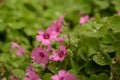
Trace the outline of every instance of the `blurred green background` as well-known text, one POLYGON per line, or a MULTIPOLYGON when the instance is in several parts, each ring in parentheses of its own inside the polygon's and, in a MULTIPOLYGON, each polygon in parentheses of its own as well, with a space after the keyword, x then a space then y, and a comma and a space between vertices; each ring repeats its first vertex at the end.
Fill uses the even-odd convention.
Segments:
POLYGON ((120 0, 0 0, 0 78, 1 80, 1 76, 6 76, 11 75, 7 72, 10 72, 14 67, 15 69, 12 73, 19 75, 20 74, 24 76, 24 72, 21 71, 17 69, 16 68, 21 68, 25 71, 26 66, 30 63, 30 58, 27 57, 27 59, 23 57, 19 57, 19 58, 14 55, 11 55, 10 52, 12 52, 11 49, 11 42, 14 41, 21 45, 30 53, 31 51, 38 43, 35 39, 36 34, 38 29, 42 29, 44 30, 55 20, 61 16, 61 15, 66 14, 65 19, 67 25, 70 30, 75 32, 79 32, 80 31, 75 31, 74 30, 78 30, 78 28, 76 29, 73 27, 80 25, 79 22, 80 17, 81 17, 80 13, 82 12, 85 15, 93 16, 97 13, 99 13, 101 17, 111 16, 118 13, 117 12, 120 10, 120 0), (25 65, 23 65, 23 62, 25 62, 25 65), (7 74, 4 73, 6 72, 7 74))
POLYGON ((8 52, 10 48, 9 44, 10 46, 11 41, 15 41, 22 45, 27 49, 30 49, 36 44, 35 39, 35 35, 37 34, 37 30, 40 29, 44 29, 49 26, 51 22, 52 22, 59 17, 65 13, 66 14, 65 19, 65 20, 69 26, 70 30, 71 29, 75 28, 73 27, 79 24, 80 12, 82 12, 87 15, 92 16, 94 16, 95 13, 100 13, 102 17, 105 16, 110 16, 116 13, 120 8, 120 0, 0 0, 0 53, 4 52, 8 52))

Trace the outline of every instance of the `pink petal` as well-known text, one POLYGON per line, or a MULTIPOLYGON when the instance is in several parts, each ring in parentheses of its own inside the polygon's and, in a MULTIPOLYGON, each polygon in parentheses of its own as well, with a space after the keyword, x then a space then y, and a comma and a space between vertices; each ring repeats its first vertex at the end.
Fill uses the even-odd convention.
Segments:
POLYGON ((83 24, 87 22, 89 18, 89 16, 87 15, 80 18, 80 24, 83 24))
POLYGON ((25 54, 20 50, 18 50, 17 53, 18 56, 25 54))
POLYGON ((37 41, 42 41, 43 40, 43 36, 39 35, 37 35, 36 38, 37 41))
POLYGON ((30 79, 26 77, 22 80, 28 80, 30 79))
POLYGON ((22 80, 40 80, 38 75, 36 74, 32 65, 30 63, 30 67, 29 65, 26 69, 26 77, 22 80))
POLYGON ((66 80, 77 80, 77 78, 69 72, 67 72, 66 75, 66 80))
POLYGON ((44 50, 40 47, 38 47, 32 50, 32 54, 30 54, 34 57, 38 56, 39 51, 43 52, 44 50))
POLYGON ((50 45, 50 41, 45 39, 42 41, 42 44, 46 45, 50 45))
POLYGON ((61 77, 65 76, 66 72, 67 71, 61 70, 59 70, 58 75, 61 77))
POLYGON ((62 51, 66 51, 66 46, 62 45, 60 47, 61 52, 62 51))
POLYGON ((60 59, 59 56, 53 55, 51 55, 49 59, 53 60, 54 61, 58 61, 60 59))
POLYGON ((49 58, 49 54, 47 53, 49 53, 46 48, 46 51, 43 52, 46 54, 44 54, 46 58, 49 58))
POLYGON ((45 64, 45 66, 48 62, 48 59, 47 58, 43 58, 42 60, 41 58, 41 63, 45 64))
POLYGON ((16 43, 15 42, 11 42, 13 43, 11 44, 12 48, 17 49, 17 55, 19 55, 19 56, 24 54, 25 52, 24 48, 16 43))
POLYGON ((48 32, 57 31, 55 32, 60 32, 62 28, 62 26, 64 23, 64 19, 65 13, 62 17, 61 15, 60 18, 56 20, 51 24, 49 28, 48 27, 46 31, 48 32))
POLYGON ((50 40, 57 40, 58 38, 57 39, 58 33, 54 31, 52 33, 51 31, 50 40))
POLYGON ((11 44, 12 48, 18 48, 19 46, 16 42, 12 42, 11 44))
POLYGON ((59 38, 58 41, 61 45, 63 44, 64 40, 64 38, 59 38))
POLYGON ((55 75, 51 77, 53 80, 59 80, 59 76, 57 75, 55 75))
POLYGON ((44 33, 42 30, 38 30, 38 33, 39 35, 43 35, 44 33))
POLYGON ((43 58, 39 57, 39 55, 35 57, 34 57, 33 61, 37 63, 38 64, 42 63, 42 59, 43 58))
POLYGON ((51 26, 46 29, 46 32, 49 33, 50 33, 55 30, 55 27, 53 23, 52 22, 51 26))
POLYGON ((64 56, 59 59, 61 62, 65 59, 65 56, 64 56))
POLYGON ((118 12, 119 16, 120 14, 120 9, 118 12))

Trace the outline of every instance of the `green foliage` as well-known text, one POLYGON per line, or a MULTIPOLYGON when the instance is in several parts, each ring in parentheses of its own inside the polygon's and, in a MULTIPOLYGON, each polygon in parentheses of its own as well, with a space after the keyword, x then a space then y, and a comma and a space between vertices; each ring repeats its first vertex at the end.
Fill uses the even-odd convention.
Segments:
MULTIPOLYGON (((119 55, 120 51, 119 53, 120 47, 119 49, 120 43, 120 32, 119 28, 120 22, 119 23, 120 19, 119 21, 120 16, 119 15, 115 15, 111 17, 106 17, 100 18, 100 15, 98 14, 95 15, 95 20, 93 21, 88 21, 88 23, 84 24, 80 26, 80 25, 75 27, 71 33, 71 38, 73 35, 77 37, 74 37, 74 39, 77 39, 77 46, 75 50, 73 50, 74 54, 74 55, 76 54, 78 55, 74 56, 75 58, 77 57, 78 59, 75 59, 78 64, 77 66, 80 66, 79 63, 81 59, 85 61, 83 66, 82 69, 79 70, 79 67, 78 69, 80 74, 79 77, 80 78, 83 80, 109 80, 112 75, 112 80, 119 80, 119 71, 118 67, 120 59, 119 60, 120 54, 119 55), (80 77, 83 76, 84 74, 84 77, 80 77), (91 76, 88 76, 89 75, 91 76), (88 78, 85 78, 86 77, 88 78)), ((71 44, 74 45, 74 43, 71 44)), ((83 64, 82 62, 81 64, 83 64)))
MULTIPOLYGON (((68 54, 66 58, 63 62, 50 62, 48 66, 47 65, 47 70, 43 70, 41 69, 41 65, 37 64, 39 65, 34 64, 34 67, 37 68, 36 71, 40 76, 42 80, 51 80, 50 78, 53 74, 57 74, 59 69, 63 69, 68 70, 76 76, 77 76, 78 80, 109 80, 111 77, 111 80, 119 80, 120 78, 120 67, 119 69, 120 63, 120 15, 117 14, 117 11, 120 10, 120 0, 65 0, 12 0, 0 0, 0 70, 0 79, 1 79, 5 77, 8 79, 8 77, 12 74, 16 76, 21 80, 25 75, 25 70, 28 65, 29 65, 31 58, 30 59, 31 51, 35 46, 39 46, 40 43, 36 42, 35 39, 36 34, 38 29, 42 29, 44 30, 49 26, 51 22, 56 19, 61 15, 66 14, 65 19, 67 25, 65 26, 68 28, 63 29, 63 34, 65 31, 70 38, 70 40, 65 39, 65 44, 69 44, 68 48, 67 49, 67 54, 68 54), (21 57, 16 55, 15 51, 12 50, 10 45, 12 41, 16 41, 26 49, 26 55, 21 57), (94 16, 94 20, 90 20, 85 24, 79 24, 79 18, 82 17, 79 12, 83 12, 84 15, 87 15, 94 16)), ((59 47, 56 44, 55 47, 59 47)))
POLYGON ((23 79, 25 74, 25 72, 23 70, 19 69, 15 69, 11 72, 20 79, 23 79))
POLYGON ((98 64, 102 66, 103 64, 103 66, 106 65, 110 65, 111 63, 111 61, 109 55, 105 54, 104 55, 99 53, 93 56, 93 60, 98 64))

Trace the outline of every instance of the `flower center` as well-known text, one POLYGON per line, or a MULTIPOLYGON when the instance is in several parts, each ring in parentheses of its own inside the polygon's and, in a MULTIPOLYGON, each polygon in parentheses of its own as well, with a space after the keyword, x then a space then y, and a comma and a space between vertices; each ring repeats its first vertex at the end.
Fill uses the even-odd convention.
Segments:
POLYGON ((44 57, 45 56, 43 52, 39 52, 39 55, 40 57, 44 57))
POLYGON ((48 39, 50 37, 49 34, 45 34, 42 36, 46 39, 48 39))
POLYGON ((63 51, 60 51, 59 56, 61 57, 65 56, 64 55, 63 51))
POLYGON ((64 77, 60 77, 60 79, 58 80, 64 80, 64 77))

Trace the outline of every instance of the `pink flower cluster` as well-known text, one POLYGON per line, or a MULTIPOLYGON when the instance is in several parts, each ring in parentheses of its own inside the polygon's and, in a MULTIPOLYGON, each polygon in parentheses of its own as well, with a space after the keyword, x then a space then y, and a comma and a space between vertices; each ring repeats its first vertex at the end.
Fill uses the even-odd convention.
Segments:
POLYGON ((43 49, 42 47, 38 47, 34 49, 33 48, 32 55, 31 54, 33 61, 39 64, 41 64, 46 65, 48 62, 48 60, 57 61, 63 61, 65 59, 66 53, 66 46, 62 45, 63 39, 61 38, 59 38, 59 34, 61 33, 62 27, 64 23, 64 16, 61 16, 61 17, 53 22, 50 26, 50 27, 47 28, 45 32, 41 30, 38 30, 38 35, 36 36, 36 40, 41 42, 43 45, 47 46, 47 49, 43 49), (60 43, 60 49, 58 50, 53 49, 51 46, 51 42, 54 42, 52 41, 56 41, 60 43), (51 56, 49 53, 51 50, 53 54, 51 56))
POLYGON ((34 69, 32 65, 30 64, 31 65, 27 67, 26 72, 26 77, 22 80, 40 80, 39 76, 36 74, 34 69))
POLYGON ((24 55, 25 53, 25 49, 21 46, 16 43, 17 42, 12 42, 11 45, 13 49, 17 49, 17 55, 24 55))
MULTIPOLYGON (((32 60, 32 62, 34 62, 38 64, 41 64, 45 70, 45 68, 46 68, 49 62, 49 61, 54 62, 58 61, 62 62, 65 59, 66 55, 66 49, 67 49, 65 45, 63 45, 64 39, 65 38, 60 37, 59 39, 59 34, 62 33, 62 29, 64 22, 64 15, 62 16, 58 19, 53 22, 46 30, 47 31, 38 30, 38 35, 36 35, 36 40, 42 43, 42 46, 39 46, 33 49, 32 52, 31 56, 32 60), (52 48, 52 42, 56 42, 59 43, 59 47, 60 45, 59 49, 56 49, 52 48), (53 52, 52 53, 52 54, 49 53, 53 52)), ((60 70, 58 74, 59 75, 54 75, 50 78, 53 80, 77 80, 70 72, 62 70, 60 70)), ((31 63, 29 67, 27 67, 26 71, 26 75, 24 79, 22 80, 40 80, 38 73, 37 75, 34 68, 31 63)), ((17 50, 17 55, 21 55, 24 54, 24 49, 16 43, 14 42, 12 42, 12 48, 18 49, 17 50)))
POLYGON ((56 61, 60 61, 58 60, 63 61, 66 55, 66 46, 61 45, 60 48, 60 50, 53 50, 53 55, 51 56, 50 57, 51 60, 56 61))
MULTIPOLYGON (((50 27, 47 28, 45 32, 41 30, 38 30, 38 35, 36 36, 36 40, 41 42, 43 45, 47 46, 47 48, 38 47, 34 49, 33 49, 32 53, 31 57, 32 56, 33 61, 39 64, 47 65, 49 61, 49 60, 54 61, 63 61, 65 59, 66 55, 66 46, 65 46, 62 44, 64 40, 63 38, 59 38, 59 34, 61 33, 62 27, 64 23, 64 16, 61 16, 59 19, 54 21, 50 26, 50 27), (51 46, 51 42, 54 42, 52 41, 56 41, 60 43, 60 49, 58 50, 52 48, 51 46), (51 50, 53 54, 51 56, 49 53, 51 50)), ((51 77, 52 79, 53 80, 77 80, 72 74, 63 70, 60 70, 58 75, 55 75, 51 77)))

